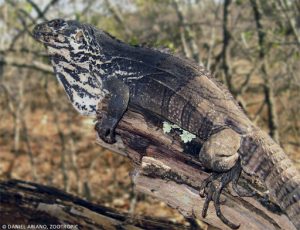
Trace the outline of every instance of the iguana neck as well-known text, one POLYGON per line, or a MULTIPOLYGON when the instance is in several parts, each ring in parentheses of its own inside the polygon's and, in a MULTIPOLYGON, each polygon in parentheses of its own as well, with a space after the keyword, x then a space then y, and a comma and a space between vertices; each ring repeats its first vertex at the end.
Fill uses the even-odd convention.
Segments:
POLYGON ((282 210, 286 212, 289 217, 295 225, 300 228, 300 217, 295 215, 300 212, 300 188, 299 190, 300 179, 299 172, 284 152, 282 148, 276 143, 275 143, 271 137, 262 131, 256 131, 256 132, 242 139, 241 147, 239 151, 241 158, 242 166, 244 171, 250 174, 255 175, 266 185, 270 196, 280 206, 282 210))

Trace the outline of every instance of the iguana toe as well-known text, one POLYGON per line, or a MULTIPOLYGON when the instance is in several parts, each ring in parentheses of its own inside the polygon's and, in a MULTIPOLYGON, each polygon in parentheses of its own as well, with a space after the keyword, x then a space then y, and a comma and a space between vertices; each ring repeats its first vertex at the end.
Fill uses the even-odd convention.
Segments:
POLYGON ((240 195, 253 195, 240 190, 237 186, 237 182, 242 170, 239 160, 234 167, 228 171, 223 173, 212 173, 202 184, 200 188, 200 192, 199 193, 201 197, 206 197, 203 208, 202 213, 202 217, 204 218, 206 217, 210 201, 213 201, 215 208, 217 216, 221 219, 223 223, 234 229, 240 228, 238 227, 240 226, 235 224, 230 221, 222 214, 220 206, 221 204, 220 200, 220 196, 222 192, 224 187, 225 187, 231 182, 233 182, 233 187, 236 192, 240 195))
POLYGON ((232 187, 235 192, 236 192, 239 197, 251 197, 255 195, 257 193, 254 191, 248 191, 238 186, 238 182, 239 176, 237 176, 232 182, 232 187))

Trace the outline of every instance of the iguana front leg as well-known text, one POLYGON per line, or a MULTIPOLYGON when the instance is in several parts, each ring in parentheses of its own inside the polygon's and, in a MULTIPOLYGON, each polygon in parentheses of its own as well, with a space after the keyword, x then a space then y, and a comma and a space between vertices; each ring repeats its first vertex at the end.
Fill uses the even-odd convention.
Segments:
POLYGON ((129 90, 127 86, 120 80, 114 77, 103 81, 103 87, 107 92, 104 98, 98 106, 97 113, 97 122, 95 126, 95 129, 102 140, 110 144, 115 143, 115 129, 118 123, 122 117, 128 106, 129 98, 129 90))
POLYGON ((240 143, 241 139, 240 135, 234 131, 230 129, 225 129, 213 135, 204 143, 199 155, 200 162, 207 168, 213 171, 212 175, 205 180, 202 185, 200 189, 200 196, 204 197, 206 194, 206 198, 202 212, 202 216, 205 217, 207 214, 207 212, 210 201, 213 201, 216 211, 217 216, 226 224, 232 228, 236 229, 240 226, 235 224, 225 218, 220 209, 220 196, 224 187, 225 187, 231 182, 233 182, 233 188, 237 193, 238 195, 245 196, 249 196, 253 195, 240 190, 237 186, 237 182, 242 170, 239 158, 238 151, 240 147, 240 143))

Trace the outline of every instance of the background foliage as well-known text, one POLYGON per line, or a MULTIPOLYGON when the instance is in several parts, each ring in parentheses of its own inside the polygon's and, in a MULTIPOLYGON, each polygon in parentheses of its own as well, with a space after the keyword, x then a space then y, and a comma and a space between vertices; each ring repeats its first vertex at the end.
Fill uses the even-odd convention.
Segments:
POLYGON ((49 184, 93 201, 136 213, 162 216, 166 216, 177 221, 184 221, 181 216, 161 203, 143 195, 134 193, 128 172, 132 169, 127 160, 95 144, 95 133, 93 129, 93 118, 81 117, 75 112, 55 78, 44 48, 32 39, 31 30, 36 23, 58 17, 73 19, 92 24, 131 44, 141 44, 168 49, 176 54, 191 58, 210 69, 216 77, 226 85, 254 123, 266 130, 281 146, 300 168, 300 45, 300 3, 296 0, 164 0, 41 0, 9 0, 0 2, 0 153, 0 179, 15 178, 49 184))

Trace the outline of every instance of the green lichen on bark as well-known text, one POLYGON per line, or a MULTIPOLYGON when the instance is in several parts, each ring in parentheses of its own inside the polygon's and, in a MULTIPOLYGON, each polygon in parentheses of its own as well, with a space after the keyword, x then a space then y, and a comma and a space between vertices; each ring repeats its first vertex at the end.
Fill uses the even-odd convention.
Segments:
POLYGON ((184 143, 187 143, 191 141, 195 138, 196 138, 196 135, 193 134, 181 128, 177 125, 176 124, 172 124, 166 121, 164 121, 163 124, 163 132, 166 133, 166 134, 171 132, 173 128, 174 129, 179 129, 181 132, 181 134, 179 135, 181 139, 184 143))

